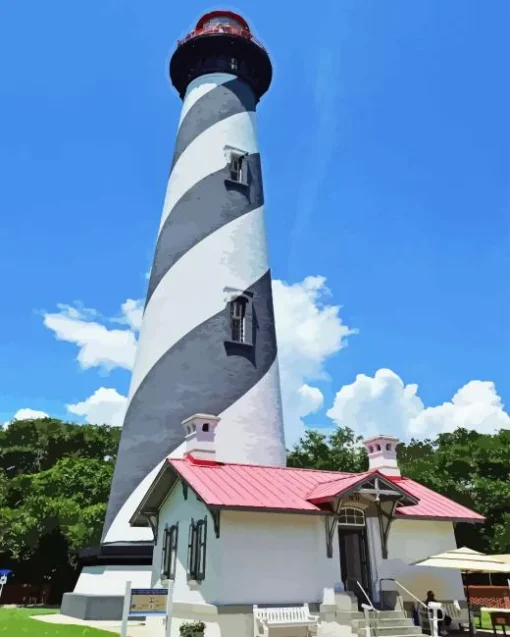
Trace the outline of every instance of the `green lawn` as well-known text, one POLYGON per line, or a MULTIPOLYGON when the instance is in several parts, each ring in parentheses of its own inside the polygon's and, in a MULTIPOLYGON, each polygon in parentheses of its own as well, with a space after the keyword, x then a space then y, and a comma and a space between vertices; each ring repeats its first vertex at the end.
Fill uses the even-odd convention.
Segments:
MULTIPOLYGON (((481 628, 485 630, 492 630, 492 624, 489 612, 483 611, 481 614, 481 628)), ((475 620, 475 625, 480 629, 479 621, 478 617, 475 620)), ((499 633, 503 633, 502 629, 498 627, 496 630, 499 633)), ((507 627, 507 632, 509 632, 508 629, 507 627)))
POLYGON ((95 629, 76 625, 64 625, 52 624, 35 620, 30 617, 33 615, 40 615, 54 613, 59 611, 39 608, 22 609, 18 608, 8 609, 0 608, 0 637, 7 637, 114 637, 115 633, 95 629))

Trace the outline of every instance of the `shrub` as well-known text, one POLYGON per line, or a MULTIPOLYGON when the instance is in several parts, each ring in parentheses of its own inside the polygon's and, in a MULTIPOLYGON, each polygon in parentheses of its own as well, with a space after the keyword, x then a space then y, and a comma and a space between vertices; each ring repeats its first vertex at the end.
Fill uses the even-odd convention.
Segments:
POLYGON ((184 623, 180 626, 179 630, 181 637, 203 637, 205 632, 205 626, 204 622, 200 621, 195 621, 193 622, 188 622, 184 623))

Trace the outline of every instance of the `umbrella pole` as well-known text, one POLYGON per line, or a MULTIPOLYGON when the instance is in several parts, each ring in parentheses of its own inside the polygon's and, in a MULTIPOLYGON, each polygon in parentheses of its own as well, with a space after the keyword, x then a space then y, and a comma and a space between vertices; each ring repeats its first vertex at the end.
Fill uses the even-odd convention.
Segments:
POLYGON ((465 573, 466 577, 466 597, 468 613, 469 627, 469 635, 472 637, 474 636, 474 632, 472 619, 471 608, 471 604, 469 588, 468 572, 465 573))

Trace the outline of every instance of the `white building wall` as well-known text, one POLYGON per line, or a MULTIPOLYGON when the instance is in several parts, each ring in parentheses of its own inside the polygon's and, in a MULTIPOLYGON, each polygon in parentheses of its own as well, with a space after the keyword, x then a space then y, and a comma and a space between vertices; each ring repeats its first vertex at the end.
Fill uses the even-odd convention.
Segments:
POLYGON ((78 580, 74 589, 74 593, 78 594, 111 595, 125 595, 126 581, 131 581, 133 588, 150 588, 151 584, 151 570, 150 566, 137 566, 109 565, 107 566, 84 566, 80 574, 78 580))
POLYGON ((154 551, 151 586, 167 586, 160 578, 162 562, 163 536, 165 526, 179 522, 176 575, 174 590, 174 602, 201 604, 259 604, 306 602, 322 602, 324 587, 331 587, 340 580, 340 565, 337 534, 333 541, 333 557, 327 559, 324 518, 314 516, 272 513, 221 511, 220 538, 216 538, 212 519, 204 506, 189 489, 187 502, 183 496, 182 486, 178 482, 161 508, 159 518, 158 541, 154 551), (208 516, 207 529, 206 577, 201 584, 189 586, 186 575, 189 525, 192 518, 199 519, 208 516))
MULTIPOLYGON (((164 527, 179 522, 179 531, 174 599, 175 603, 210 604, 279 604, 309 602, 322 603, 325 588, 332 587, 341 580, 338 537, 336 532, 333 539, 333 558, 327 558, 324 518, 306 515, 256 512, 221 511, 220 538, 216 538, 212 519, 206 508, 189 489, 188 499, 184 500, 182 487, 179 482, 169 495, 160 512, 158 542, 155 546, 151 586, 167 586, 160 580, 164 527), (192 518, 196 519, 208 517, 207 530, 206 579, 200 584, 189 585, 186 576, 189 525, 192 518)), ((410 566, 414 562, 434 554, 456 548, 453 524, 449 522, 406 520, 394 520, 390 531, 387 560, 383 560, 378 519, 369 517, 367 521, 368 540, 371 568, 373 598, 378 600, 380 578, 395 578, 421 600, 429 589, 434 591, 439 600, 465 599, 460 573, 453 571, 410 566)), ((405 601, 412 601, 411 597, 400 591, 405 601)), ((393 588, 390 583, 384 583, 383 588, 393 588)))
MULTIPOLYGON (((402 583, 406 588, 420 599, 425 599, 428 590, 433 590, 438 600, 464 600, 465 596, 460 573, 449 570, 411 566, 411 564, 435 554, 457 548, 452 522, 444 521, 414 520, 394 520, 390 530, 388 545, 388 560, 383 560, 378 518, 367 518, 369 549, 371 557, 373 595, 377 598, 379 589, 379 581, 383 578, 393 578, 402 583)), ((401 589, 400 593, 405 601, 414 600, 401 589)), ((383 589, 393 588, 389 582, 383 583, 383 589)))
POLYGON ((218 584, 221 580, 220 539, 217 539, 214 532, 213 521, 205 506, 196 497, 192 490, 188 489, 188 500, 184 499, 182 484, 178 482, 165 501, 159 513, 158 541, 154 550, 152 574, 152 587, 167 586, 167 582, 161 582, 163 538, 166 523, 169 527, 179 521, 179 530, 177 552, 176 575, 174 589, 174 603, 205 603, 216 604, 218 600, 218 584), (188 532, 191 519, 197 520, 202 519, 207 516, 206 575, 205 579, 201 584, 189 585, 187 579, 188 532))
POLYGON ((223 570, 219 596, 222 603, 229 604, 257 603, 262 604, 281 603, 322 602, 324 587, 331 587, 340 580, 340 566, 337 535, 333 541, 333 557, 327 559, 324 518, 304 515, 273 513, 229 512, 222 512, 221 525, 221 548, 223 559, 223 570))

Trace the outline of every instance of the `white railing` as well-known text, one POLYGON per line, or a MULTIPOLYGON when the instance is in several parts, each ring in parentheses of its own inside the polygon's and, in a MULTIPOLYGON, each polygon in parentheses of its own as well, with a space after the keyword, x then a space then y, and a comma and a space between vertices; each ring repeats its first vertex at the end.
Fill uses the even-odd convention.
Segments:
POLYGON ((372 602, 367 593, 359 581, 357 581, 357 586, 359 587, 368 603, 368 605, 369 609, 375 612, 378 612, 376 608, 374 606, 372 602))
POLYGON ((397 586, 398 586, 424 608, 427 609, 427 605, 416 596, 397 580, 393 580, 397 586))
POLYGON ((373 615, 370 614, 379 612, 374 606, 370 598, 365 590, 359 581, 357 581, 357 585, 363 594, 368 603, 367 604, 363 603, 362 607, 365 620, 365 637, 371 637, 371 624, 373 615))
MULTIPOLYGON (((380 586, 383 581, 392 581, 400 588, 412 598, 422 607, 427 611, 427 617, 428 617, 431 629, 431 637, 438 637, 439 633, 439 620, 438 611, 441 607, 441 603, 433 603, 428 606, 396 579, 390 578, 384 578, 380 580, 380 586)), ((380 595, 382 592, 382 588, 380 588, 380 595)))

